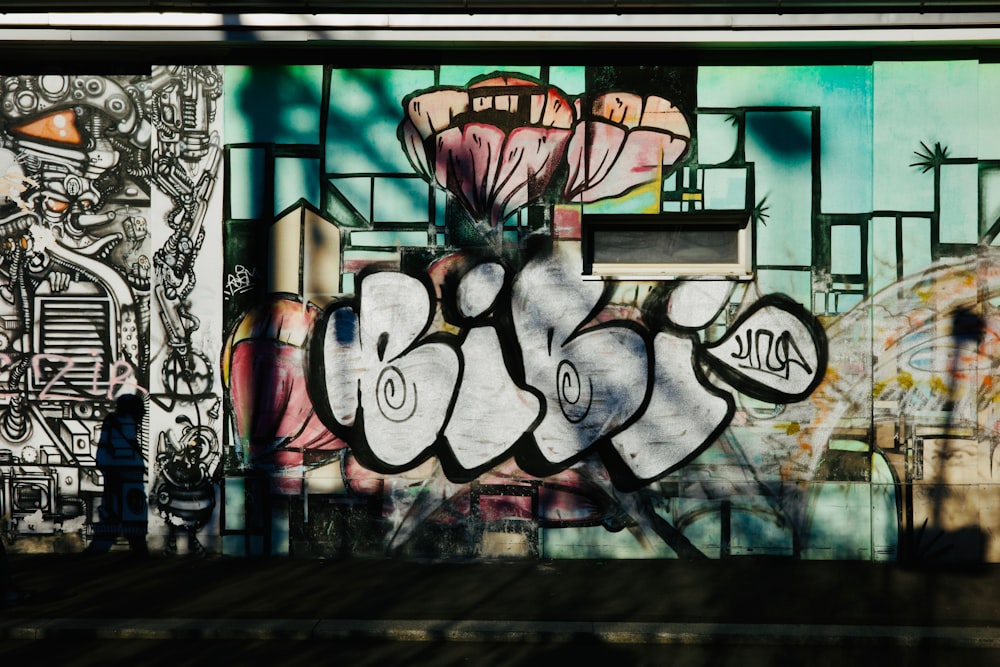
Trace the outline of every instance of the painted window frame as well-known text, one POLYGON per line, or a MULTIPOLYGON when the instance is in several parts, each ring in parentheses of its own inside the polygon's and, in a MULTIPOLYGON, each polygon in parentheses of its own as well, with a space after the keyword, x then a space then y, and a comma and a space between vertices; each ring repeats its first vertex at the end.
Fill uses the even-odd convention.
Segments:
POLYGON ((668 280, 687 279, 700 279, 751 280, 753 276, 753 238, 750 212, 745 210, 717 210, 679 213, 645 214, 604 214, 584 215, 582 221, 583 278, 588 279, 668 280), (597 261, 600 245, 600 233, 607 231, 640 231, 654 233, 702 231, 709 232, 729 232, 736 235, 736 261, 704 262, 631 262, 625 261, 607 262, 597 261))

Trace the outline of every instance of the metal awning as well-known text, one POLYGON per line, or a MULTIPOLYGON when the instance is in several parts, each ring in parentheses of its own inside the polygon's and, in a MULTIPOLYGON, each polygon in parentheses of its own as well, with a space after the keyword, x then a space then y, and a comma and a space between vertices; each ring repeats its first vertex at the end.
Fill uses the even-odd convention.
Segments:
POLYGON ((459 5, 460 0, 436 0, 407 3, 389 0, 284 2, 169 0, 88 2, 86 11, 71 10, 80 0, 60 0, 30 5, 20 0, 4 0, 0 20, 0 53, 29 49, 43 57, 61 57, 67 48, 103 55, 140 45, 150 48, 149 57, 159 57, 163 52, 202 55, 208 50, 245 53, 275 47, 297 50, 319 48, 338 52, 347 49, 505 49, 522 54, 526 48, 601 52, 652 49, 788 49, 933 47, 1000 48, 1000 1, 957 4, 928 1, 919 5, 924 11, 908 11, 918 3, 806 2, 729 2, 725 7, 755 9, 781 7, 782 11, 707 11, 724 3, 684 3, 685 11, 637 11, 642 6, 665 10, 681 3, 632 2, 633 11, 595 11, 614 5, 606 0, 543 0, 529 4, 526 0, 468 0, 464 11, 442 11, 459 5), (477 7, 505 7, 519 11, 479 13, 477 7), (871 8, 896 4, 901 11, 871 11, 871 8), (394 8, 409 7, 409 12, 373 11, 379 7, 394 8), (557 5, 567 9, 590 8, 592 12, 553 11, 557 5), (788 7, 809 4, 810 11, 784 11, 788 7), (358 11, 318 11, 332 6, 358 11), (172 11, 135 11, 142 6, 172 11), (838 11, 814 11, 827 4, 838 11), (426 11, 429 6, 443 9, 437 13, 426 11), (317 9, 315 13, 300 11, 303 7, 317 9), (108 11, 90 11, 103 5, 108 11))
POLYGON ((45 2, 33 2, 29 0, 3 0, 3 12, 46 12, 75 11, 98 12, 117 11, 140 12, 144 11, 163 12, 171 11, 225 13, 359 13, 497 12, 544 13, 554 11, 598 12, 737 13, 821 13, 854 11, 877 12, 962 12, 1000 9, 1000 0, 800 0, 651 0, 49 0, 45 2))

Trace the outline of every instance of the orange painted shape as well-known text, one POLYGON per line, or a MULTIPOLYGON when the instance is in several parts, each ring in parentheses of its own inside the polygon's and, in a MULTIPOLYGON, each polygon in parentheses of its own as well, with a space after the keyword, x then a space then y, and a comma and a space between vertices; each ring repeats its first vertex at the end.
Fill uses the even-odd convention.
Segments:
POLYGON ((76 126, 76 114, 71 108, 52 113, 19 126, 11 127, 13 131, 22 135, 59 143, 78 145, 84 142, 76 126))

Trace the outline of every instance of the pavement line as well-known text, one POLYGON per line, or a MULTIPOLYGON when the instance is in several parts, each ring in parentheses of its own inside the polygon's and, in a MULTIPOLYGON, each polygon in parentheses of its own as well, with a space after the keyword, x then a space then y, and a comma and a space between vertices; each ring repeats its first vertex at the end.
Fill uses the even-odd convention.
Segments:
POLYGON ((1000 632, 997 628, 960 626, 933 627, 911 626, 674 623, 466 620, 276 619, 210 619, 188 618, 147 619, 82 619, 78 618, 26 619, 0 619, 0 638, 21 640, 61 638, 116 639, 270 639, 292 640, 369 639, 423 642, 435 641, 520 643, 567 642, 589 639, 611 644, 662 644, 799 645, 846 645, 940 646, 974 648, 1000 648, 1000 632))

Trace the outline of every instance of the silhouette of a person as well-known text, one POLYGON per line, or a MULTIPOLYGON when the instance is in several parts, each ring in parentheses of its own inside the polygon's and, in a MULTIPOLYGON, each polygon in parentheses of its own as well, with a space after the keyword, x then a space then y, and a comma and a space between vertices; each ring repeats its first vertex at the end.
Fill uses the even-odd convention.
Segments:
MULTIPOLYGON (((29 597, 28 593, 17 586, 12 578, 5 548, 3 542, 2 534, 0 534, 0 607, 22 601, 29 597)), ((6 522, 10 515, 8 514, 0 517, 0 527, 7 527, 2 525, 6 522)))
POLYGON ((108 551, 120 534, 125 534, 133 554, 143 556, 148 554, 145 538, 147 530, 146 505, 144 488, 145 458, 138 438, 145 409, 141 398, 134 394, 124 394, 117 399, 115 411, 107 416, 102 425, 97 454, 97 466, 104 476, 104 485, 99 521, 94 527, 95 537, 86 550, 91 553, 108 551))
POLYGON ((19 602, 28 595, 16 587, 11 577, 5 549, 2 542, 2 538, 0 538, 0 607, 10 603, 19 602))

